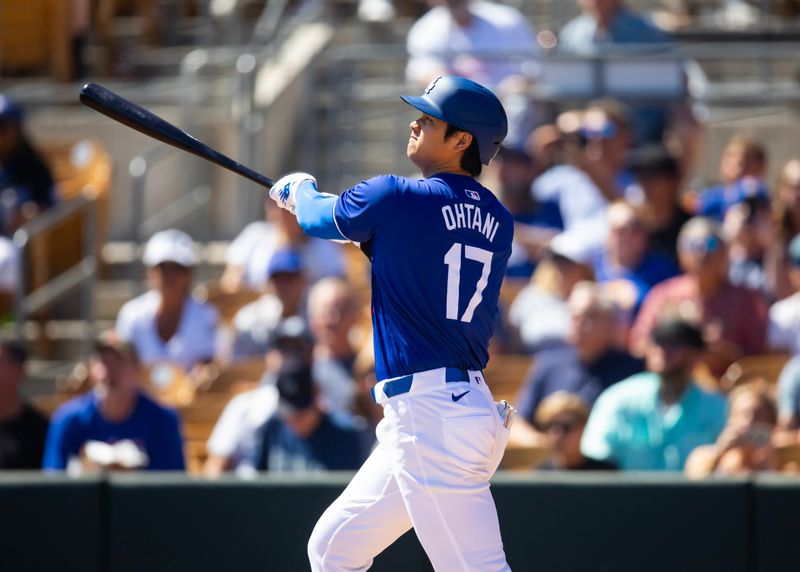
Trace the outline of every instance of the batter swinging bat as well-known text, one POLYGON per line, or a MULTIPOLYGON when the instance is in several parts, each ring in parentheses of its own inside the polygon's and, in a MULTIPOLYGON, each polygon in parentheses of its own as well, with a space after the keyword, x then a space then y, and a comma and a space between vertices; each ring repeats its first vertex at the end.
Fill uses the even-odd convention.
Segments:
POLYGON ((129 127, 153 138, 212 162, 267 188, 274 186, 274 181, 254 171, 210 147, 146 109, 125 99, 108 89, 96 83, 88 83, 80 90, 80 101, 85 105, 129 127))

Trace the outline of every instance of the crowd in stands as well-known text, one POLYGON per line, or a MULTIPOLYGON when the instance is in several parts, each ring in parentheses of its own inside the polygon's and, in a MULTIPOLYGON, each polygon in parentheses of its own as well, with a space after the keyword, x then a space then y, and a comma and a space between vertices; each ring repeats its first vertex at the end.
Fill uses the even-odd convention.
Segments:
POLYGON ((10 98, 0 94, 0 293, 14 291, 19 278, 17 264, 18 253, 11 239, 14 232, 38 214, 55 204, 56 200, 54 181, 49 168, 30 140, 25 130, 23 110, 19 103, 10 98))
MULTIPOLYGON (((539 48, 532 26, 516 9, 486 1, 448 0, 432 7, 409 31, 408 81, 423 86, 440 74, 461 74, 486 83, 506 98, 514 127, 495 161, 483 175, 515 218, 515 240, 492 352, 530 356, 530 371, 519 382, 511 446, 548 449, 542 470, 684 471, 694 477, 798 469, 784 451, 800 447, 800 157, 787 161, 774 184, 768 180, 769 160, 764 144, 743 134, 732 136, 719 158, 719 180, 703 189, 688 190, 702 124, 692 114, 687 100, 648 108, 613 100, 594 101, 579 109, 545 109, 519 97, 536 80, 528 65, 539 48), (778 379, 745 379, 732 388, 721 381, 733 363, 770 352, 791 357, 778 379), (508 59, 503 53, 529 52, 531 60, 508 59), (475 55, 489 47, 492 54, 486 61, 475 55)), ((193 295, 193 267, 198 263, 191 236, 174 228, 158 232, 147 242, 143 257, 151 289, 122 306, 113 329, 97 336, 89 368, 91 390, 59 407, 49 422, 19 397, 26 352, 11 341, 0 346, 0 468, 75 469, 91 467, 182 471, 186 466, 179 413, 158 401, 159 390, 180 378, 199 391, 215 369, 254 359, 263 367, 258 384, 230 398, 211 431, 203 473, 214 478, 230 470, 244 476, 264 471, 356 469, 370 452, 381 413, 368 391, 375 378, 370 336, 363 331, 367 313, 347 270, 348 246, 306 237, 288 212, 266 206, 264 219, 247 226, 230 246, 220 288, 226 292, 255 291, 259 298, 241 308, 226 327, 212 303, 193 295)), ((620 2, 579 0, 583 13, 564 27, 557 38, 561 50, 587 55, 609 44, 670 43, 670 36, 620 2)), ((17 184, 17 195, 0 203, 5 237, 18 219, 53 204, 52 182, 42 177, 17 184)), ((21 111, 0 96, 0 184, 16 176, 9 148, 31 151, 20 131, 21 111)))

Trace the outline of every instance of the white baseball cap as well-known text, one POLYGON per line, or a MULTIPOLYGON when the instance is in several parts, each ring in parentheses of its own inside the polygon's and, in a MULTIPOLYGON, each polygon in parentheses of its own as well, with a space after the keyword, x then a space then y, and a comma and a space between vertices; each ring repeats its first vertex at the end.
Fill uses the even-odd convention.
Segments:
POLYGON ((194 251, 192 238, 185 232, 175 229, 168 229, 154 234, 147 243, 143 256, 143 262, 148 266, 153 267, 165 262, 173 262, 186 267, 192 267, 198 262, 194 251))
POLYGON ((569 260, 575 263, 586 265, 590 265, 595 254, 595 249, 591 243, 583 236, 578 232, 563 232, 553 237, 549 245, 549 249, 552 254, 569 260))

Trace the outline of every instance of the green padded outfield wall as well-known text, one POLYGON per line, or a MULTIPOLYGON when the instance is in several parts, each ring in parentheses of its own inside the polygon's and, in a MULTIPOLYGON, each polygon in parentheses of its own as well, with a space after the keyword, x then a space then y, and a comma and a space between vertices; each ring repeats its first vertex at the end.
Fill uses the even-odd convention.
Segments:
MULTIPOLYGON (((177 475, 130 475, 78 480, 33 474, 0 475, 0 572, 161 572, 296 572, 308 570, 305 543, 316 519, 348 482, 349 474, 310 478, 265 477, 252 481, 229 479, 214 482, 177 475)), ((498 505, 508 559, 514 571, 557 572, 771 572, 799 570, 796 537, 800 520, 800 479, 723 480, 688 482, 678 476, 541 474, 535 475, 497 475, 492 490, 498 505)), ((412 532, 376 559, 374 572, 431 572, 431 567, 412 532)))
POLYGON ((757 557, 757 566, 753 569, 759 572, 800 572, 800 478, 776 476, 773 477, 759 477, 754 488, 755 502, 754 530, 755 534, 755 550, 757 557))
POLYGON ((674 476, 638 475, 567 474, 549 475, 543 473, 532 481, 530 477, 498 477, 493 490, 499 512, 508 562, 514 572, 746 572, 751 570, 748 500, 749 488, 745 480, 688 482, 674 476))
POLYGON ((104 493, 106 486, 104 481, 97 479, 69 480, 61 476, 49 478, 38 473, 0 472, 0 572, 105 572, 108 568, 105 531, 104 493))
MULTIPOLYGON (((109 531, 112 572, 290 572, 307 570, 306 542, 318 517, 349 481, 350 475, 339 475, 317 480, 302 480, 280 477, 264 481, 245 481, 230 479, 219 481, 191 480, 178 476, 143 481, 137 477, 113 477, 109 497, 109 531)), ((381 556, 372 569, 379 572, 424 571, 431 569, 415 537, 409 535, 381 556)))

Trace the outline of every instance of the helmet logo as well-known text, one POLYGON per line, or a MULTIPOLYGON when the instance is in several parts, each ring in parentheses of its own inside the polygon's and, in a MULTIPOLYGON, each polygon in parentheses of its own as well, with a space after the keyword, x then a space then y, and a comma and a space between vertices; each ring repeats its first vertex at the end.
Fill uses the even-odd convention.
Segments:
POLYGON ((431 93, 433 90, 437 82, 441 79, 443 79, 440 77, 442 76, 438 77, 430 83, 427 87, 424 92, 426 95, 431 93))

